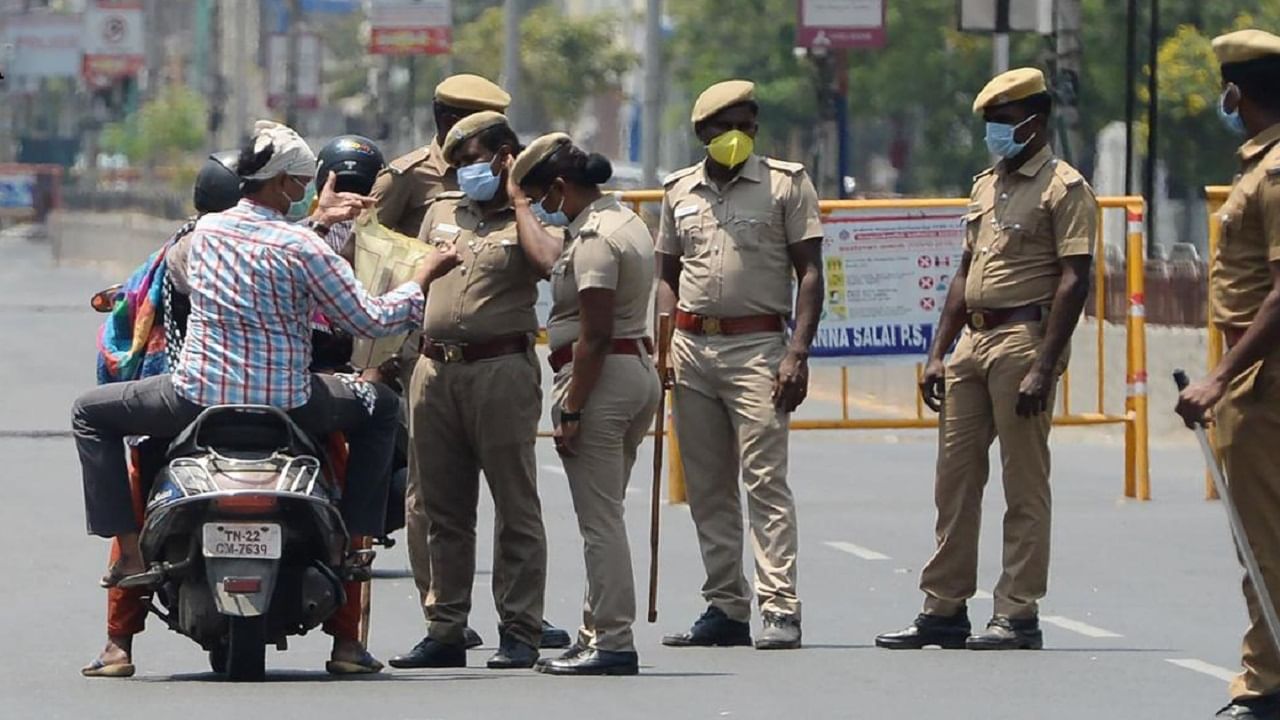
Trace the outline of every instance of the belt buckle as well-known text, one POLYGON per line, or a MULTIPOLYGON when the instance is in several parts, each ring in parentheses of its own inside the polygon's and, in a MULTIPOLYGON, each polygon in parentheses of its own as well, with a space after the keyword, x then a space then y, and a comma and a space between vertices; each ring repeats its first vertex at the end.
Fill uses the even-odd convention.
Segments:
POLYGON ((454 344, 443 344, 441 347, 443 351, 444 362, 451 364, 463 362, 464 358, 462 345, 454 344))
POLYGON ((702 331, 704 335, 720 335, 722 330, 720 318, 716 317, 703 317, 701 324, 702 331))
POLYGON ((985 330, 986 324, 985 313, 979 312, 970 312, 970 325, 976 330, 985 330))

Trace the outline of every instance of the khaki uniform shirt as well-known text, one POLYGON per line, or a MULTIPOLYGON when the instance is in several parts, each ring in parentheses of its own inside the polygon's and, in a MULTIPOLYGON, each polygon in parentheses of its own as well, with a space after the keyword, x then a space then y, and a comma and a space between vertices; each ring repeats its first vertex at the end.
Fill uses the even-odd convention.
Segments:
POLYGON ((1280 262, 1280 125, 1276 125, 1246 142, 1238 151, 1243 167, 1218 215, 1222 233, 1212 263, 1213 272, 1211 290, 1214 323, 1222 327, 1245 328, 1251 323, 1272 286, 1269 263, 1280 262))
POLYGON ((439 144, 434 139, 431 144, 398 158, 381 171, 370 194, 376 200, 379 223, 410 237, 417 237, 428 208, 440 193, 458 190, 455 170, 445 161, 439 144))
POLYGON ((716 317, 732 317, 762 314, 791 315, 793 274, 788 245, 823 237, 817 194, 802 165, 753 155, 727 185, 721 189, 706 175, 704 162, 673 173, 666 179, 658 251, 681 257, 683 265, 679 284, 679 307, 684 311, 716 317))
POLYGON ((538 325, 535 309, 539 276, 518 244, 515 212, 510 208, 485 216, 477 204, 461 193, 441 194, 426 213, 418 238, 431 244, 455 243, 463 262, 445 276, 432 282, 428 293, 423 328, 426 335, 435 340, 464 343, 482 342, 506 336, 537 333, 538 325))
POLYGON ((966 217, 965 250, 971 254, 964 298, 969 309, 1000 309, 1051 304, 1060 281, 1062 257, 1092 254, 1097 232, 1098 204, 1093 190, 1080 173, 1045 147, 1016 171, 1008 172, 1000 164, 976 176, 966 217))
POLYGON ((654 242, 644 222, 631 210, 623 207, 615 195, 606 194, 578 215, 568 229, 570 243, 552 271, 551 284, 553 303, 548 328, 550 346, 553 350, 574 343, 580 334, 580 309, 578 293, 586 289, 606 289, 615 291, 613 336, 618 339, 646 337, 651 295, 655 279, 654 242))

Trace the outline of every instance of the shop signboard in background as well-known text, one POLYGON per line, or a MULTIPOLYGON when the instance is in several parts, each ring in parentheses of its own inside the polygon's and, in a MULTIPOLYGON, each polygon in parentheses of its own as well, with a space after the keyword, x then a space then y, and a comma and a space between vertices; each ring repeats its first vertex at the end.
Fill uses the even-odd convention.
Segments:
POLYGON ((368 53, 378 55, 416 55, 449 54, 452 48, 452 17, 450 0, 374 0, 368 7, 369 41, 368 53))
POLYGON ((813 49, 872 49, 884 47, 886 40, 886 0, 798 0, 798 16, 796 46, 813 49))
POLYGON ((142 5, 138 0, 92 0, 85 9, 81 43, 83 48, 82 73, 86 84, 93 89, 108 86, 118 79, 136 75, 146 65, 144 13, 142 5))
MULTIPOLYGON (((296 107, 313 110, 320 108, 322 53, 322 46, 318 35, 311 33, 299 33, 298 40, 296 107)), ((288 36, 283 34, 272 34, 269 39, 267 51, 268 77, 268 107, 274 110, 281 110, 286 106, 288 66, 288 36)))
POLYGON ((12 166, 8 167, 0 166, 0 217, 24 217, 34 214, 36 208, 37 176, 31 172, 25 172, 18 168, 12 166))
POLYGON ((41 79, 76 77, 80 74, 83 21, 80 15, 60 14, 32 14, 11 16, 0 19, 0 57, 6 77, 15 90, 33 90, 41 79))
POLYGON ((933 338, 950 283, 962 257, 964 234, 961 207, 932 210, 870 210, 831 215, 824 219, 824 262, 826 293, 823 315, 812 349, 812 357, 836 364, 847 364, 870 358, 876 362, 894 361, 922 362, 933 338))

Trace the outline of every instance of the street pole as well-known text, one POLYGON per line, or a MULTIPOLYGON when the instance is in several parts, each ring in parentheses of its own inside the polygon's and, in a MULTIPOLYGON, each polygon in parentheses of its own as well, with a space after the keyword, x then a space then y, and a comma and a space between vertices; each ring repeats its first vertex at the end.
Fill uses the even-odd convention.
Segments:
POLYGON ((1137 0, 1127 0, 1126 29, 1126 66, 1125 89, 1125 148, 1124 191, 1125 195, 1132 195, 1134 183, 1133 171, 1134 147, 1134 131, 1136 119, 1136 83, 1137 61, 1137 0))
POLYGON ((1157 193, 1156 178, 1158 143, 1158 56, 1160 37, 1159 0, 1150 0, 1151 15, 1149 30, 1149 59, 1150 71, 1148 79, 1149 102, 1147 110, 1149 131, 1147 141, 1147 153, 1144 172, 1144 193, 1146 201, 1147 241, 1147 252, 1149 257, 1156 244, 1156 232, 1157 193))
POLYGON ((1083 14, 1081 0, 1057 0, 1055 21, 1056 51, 1055 93, 1058 103, 1057 114, 1063 128, 1060 155, 1070 162, 1078 165, 1081 158, 1087 155, 1080 127, 1079 90, 1083 50, 1081 40, 1083 14))
POLYGON ((298 98, 299 52, 299 26, 301 18, 300 5, 300 0, 288 0, 288 9, 286 33, 286 53, 285 122, 288 126, 297 130, 298 114, 297 110, 298 98))
POLYGON ((246 12, 230 12, 223 16, 229 18, 228 26, 234 33, 233 43, 235 75, 230 84, 234 94, 234 123, 232 137, 235 145, 239 146, 245 137, 249 137, 248 116, 248 84, 246 80, 248 71, 248 18, 246 12))
POLYGON ((1008 71, 1010 63, 1010 41, 1008 32, 1010 24, 1010 0, 996 0, 996 31, 993 37, 993 76, 1008 71))
POLYGON ((657 171, 659 156, 659 127, 661 120, 662 62, 661 25, 661 0, 647 0, 645 37, 644 84, 641 149, 644 186, 649 188, 658 187, 657 171))
POLYGON ((849 134, 848 109, 848 51, 840 50, 835 53, 835 70, 837 74, 833 95, 834 113, 837 138, 837 163, 836 174, 837 191, 839 199, 846 199, 851 195, 845 179, 849 174, 849 164, 851 151, 849 134))
POLYGON ((520 23, 522 16, 523 4, 522 0, 504 0, 504 54, 501 84, 513 99, 508 112, 512 128, 518 132, 525 129, 524 108, 525 104, 522 100, 520 90, 520 23))

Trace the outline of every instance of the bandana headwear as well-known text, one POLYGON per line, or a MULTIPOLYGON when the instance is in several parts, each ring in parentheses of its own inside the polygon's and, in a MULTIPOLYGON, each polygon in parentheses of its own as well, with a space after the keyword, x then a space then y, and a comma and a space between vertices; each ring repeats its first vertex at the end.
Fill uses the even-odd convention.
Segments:
POLYGON ((274 147, 274 152, 266 164, 257 172, 244 178, 248 180, 266 180, 282 173, 304 177, 312 177, 316 174, 317 158, 305 141, 292 129, 282 124, 267 120, 259 120, 255 124, 254 152, 260 152, 270 145, 274 147))

